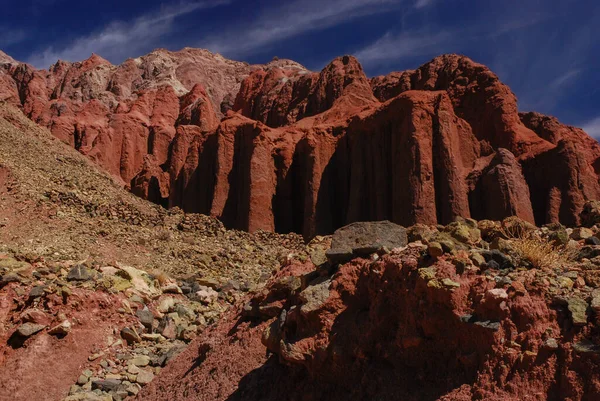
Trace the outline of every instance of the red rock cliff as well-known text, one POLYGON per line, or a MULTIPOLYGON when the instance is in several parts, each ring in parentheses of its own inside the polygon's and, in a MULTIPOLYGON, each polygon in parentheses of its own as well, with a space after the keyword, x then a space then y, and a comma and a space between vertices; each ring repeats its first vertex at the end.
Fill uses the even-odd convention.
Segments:
POLYGON ((350 55, 338 58, 316 74, 289 60, 277 60, 265 65, 249 65, 228 60, 203 50, 185 49, 176 53, 160 50, 115 66, 95 55, 80 63, 57 62, 49 71, 39 71, 4 56, 0 61, 0 99, 20 105, 28 116, 120 178, 138 195, 169 207, 174 206, 219 217, 227 226, 247 230, 261 229, 302 232, 306 237, 327 232, 353 221, 387 219, 406 225, 417 223, 448 223, 457 216, 499 219, 512 214, 538 224, 558 221, 575 225, 585 200, 600 198, 600 145, 581 130, 560 124, 556 119, 533 113, 519 114, 515 95, 488 68, 459 55, 442 55, 417 69, 368 79, 358 61, 350 55))

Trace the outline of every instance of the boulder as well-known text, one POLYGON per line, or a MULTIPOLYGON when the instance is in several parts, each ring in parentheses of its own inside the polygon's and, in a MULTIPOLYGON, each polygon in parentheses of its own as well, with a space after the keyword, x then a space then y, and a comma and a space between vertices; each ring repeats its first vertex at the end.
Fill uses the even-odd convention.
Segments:
POLYGON ((372 253, 385 249, 389 250, 406 246, 408 241, 407 236, 406 229, 403 227, 388 221, 381 221, 379 222, 359 222, 350 224, 335 231, 332 237, 332 244, 330 249, 326 253, 328 259, 333 263, 341 263, 349 260, 357 256, 366 256, 372 253))

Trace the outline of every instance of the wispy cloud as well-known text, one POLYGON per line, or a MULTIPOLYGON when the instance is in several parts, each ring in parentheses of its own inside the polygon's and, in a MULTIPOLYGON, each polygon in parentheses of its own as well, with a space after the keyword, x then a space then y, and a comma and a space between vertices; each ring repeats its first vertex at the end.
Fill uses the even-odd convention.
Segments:
POLYGON ((600 116, 588 121, 588 122, 583 125, 582 129, 591 136, 597 139, 600 139, 600 116))
POLYGON ((109 59, 124 59, 132 56, 139 51, 155 44, 159 38, 171 30, 175 19, 184 15, 203 9, 212 8, 231 3, 231 0, 183 2, 163 8, 160 12, 143 15, 129 22, 121 21, 116 21, 110 24, 100 31, 76 39, 60 49, 50 47, 37 54, 32 55, 27 62, 39 68, 46 68, 58 60, 78 61, 89 57, 93 52, 109 59))
POLYGON ((403 32, 396 34, 389 32, 373 43, 353 53, 366 68, 375 64, 381 65, 392 60, 396 61, 408 56, 412 57, 434 53, 440 48, 450 43, 454 40, 455 36, 453 32, 437 32, 433 33, 423 32, 403 32))
POLYGON ((8 29, 0 28, 0 49, 3 48, 20 43, 27 38, 27 34, 24 30, 16 29, 8 29))
POLYGON ((361 17, 380 14, 394 9, 406 2, 402 0, 333 0, 325 2, 321 0, 294 0, 284 2, 281 6, 264 12, 246 26, 202 40, 198 45, 223 54, 229 57, 243 57, 257 50, 264 51, 274 44, 305 33, 322 30, 348 22, 361 17))
MULTIPOLYGON (((547 17, 536 14, 535 18, 520 19, 484 24, 475 24, 467 28, 454 26, 442 27, 434 23, 426 24, 417 28, 400 30, 394 29, 389 31, 374 42, 353 52, 365 67, 375 65, 384 66, 388 63, 396 63, 404 57, 416 57, 426 55, 438 55, 442 53, 457 52, 467 48, 470 44, 483 40, 490 40, 526 28, 544 21, 547 17)), ((423 7, 431 4, 433 0, 418 0, 414 8, 423 7)))
POLYGON ((548 86, 557 90, 563 87, 574 80, 582 73, 582 69, 578 68, 574 68, 565 72, 566 73, 558 75, 548 86))

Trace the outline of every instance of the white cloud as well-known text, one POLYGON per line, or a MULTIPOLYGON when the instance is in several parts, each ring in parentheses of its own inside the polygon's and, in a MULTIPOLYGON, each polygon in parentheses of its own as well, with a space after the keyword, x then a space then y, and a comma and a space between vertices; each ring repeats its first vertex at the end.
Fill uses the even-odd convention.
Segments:
POLYGON ((582 69, 574 68, 575 69, 568 70, 564 73, 560 75, 549 84, 550 87, 557 90, 563 87, 567 84, 575 79, 582 73, 582 69))
POLYGON ((593 137, 597 139, 600 139, 600 116, 588 121, 588 122, 583 125, 582 129, 588 134, 593 137))
POLYGON ((408 56, 414 57, 431 53, 447 44, 452 42, 454 38, 454 34, 450 32, 438 32, 434 33, 416 32, 404 32, 397 34, 393 34, 389 32, 373 43, 361 49, 354 54, 363 65, 367 67, 377 64, 384 64, 392 60, 396 61, 408 56))
POLYGON ((149 46, 154 46, 156 40, 170 31, 174 20, 179 17, 201 9, 211 8, 230 3, 232 0, 214 0, 212 1, 205 1, 185 2, 164 8, 160 12, 143 15, 130 22, 116 21, 110 24, 100 31, 92 34, 75 39, 63 48, 59 49, 49 47, 39 54, 34 54, 26 61, 38 68, 47 68, 58 60, 77 61, 88 58, 93 52, 109 59, 123 59, 134 56, 136 52, 149 46))
POLYGON ((401 0, 333 0, 329 1, 315 0, 296 0, 284 2, 282 6, 264 12, 246 26, 202 40, 198 45, 212 51, 219 52, 229 57, 241 57, 259 49, 263 50, 273 44, 308 32, 321 30, 342 24, 361 17, 380 14, 396 8, 405 1, 401 0))

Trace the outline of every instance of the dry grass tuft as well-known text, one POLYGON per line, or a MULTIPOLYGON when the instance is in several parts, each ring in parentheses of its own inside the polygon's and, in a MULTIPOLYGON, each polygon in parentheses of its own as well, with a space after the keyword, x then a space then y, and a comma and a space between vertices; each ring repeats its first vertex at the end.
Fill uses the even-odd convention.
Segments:
POLYGON ((169 231, 164 229, 162 230, 160 230, 157 234, 157 239, 161 241, 168 241, 171 239, 171 235, 169 231))
POLYGON ((157 280, 162 287, 170 281, 169 277, 167 273, 163 271, 155 270, 152 274, 152 275, 156 281, 157 280))
POLYGON ((577 253, 577 249, 569 246, 556 246, 547 238, 541 237, 535 233, 522 231, 516 232, 511 232, 505 229, 504 234, 510 241, 511 247, 516 254, 522 259, 528 261, 534 268, 541 269, 550 269, 560 267, 573 261, 577 253))

